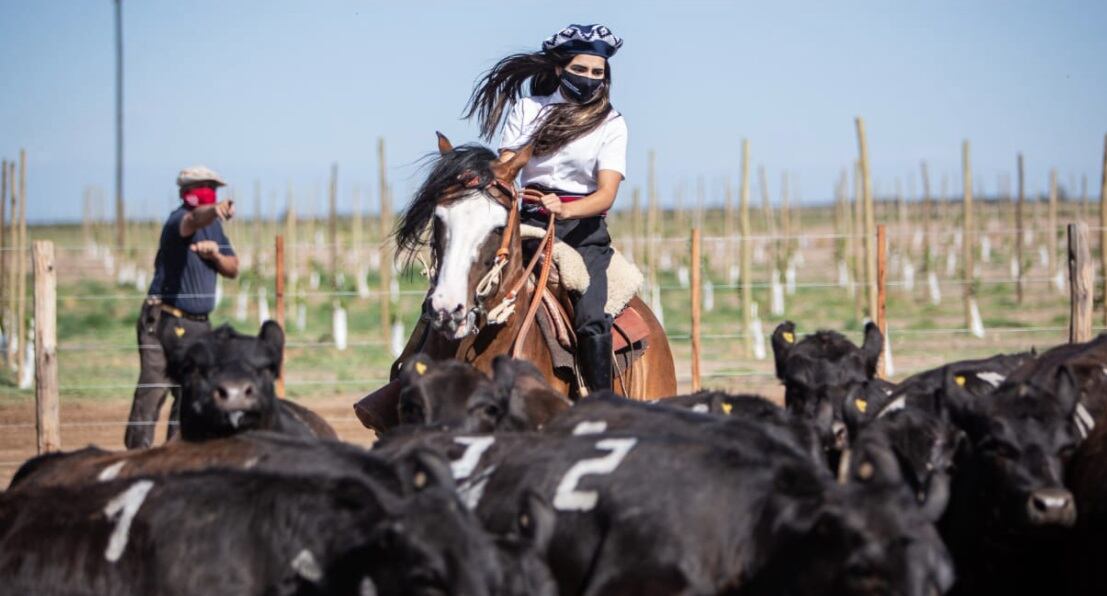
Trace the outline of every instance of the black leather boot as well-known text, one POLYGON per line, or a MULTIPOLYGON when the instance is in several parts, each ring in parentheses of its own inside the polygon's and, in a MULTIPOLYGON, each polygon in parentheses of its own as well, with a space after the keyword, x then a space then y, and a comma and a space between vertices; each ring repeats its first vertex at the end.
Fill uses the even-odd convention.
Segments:
POLYGON ((612 336, 610 332, 605 334, 578 336, 579 360, 583 379, 589 393, 612 388, 612 336))

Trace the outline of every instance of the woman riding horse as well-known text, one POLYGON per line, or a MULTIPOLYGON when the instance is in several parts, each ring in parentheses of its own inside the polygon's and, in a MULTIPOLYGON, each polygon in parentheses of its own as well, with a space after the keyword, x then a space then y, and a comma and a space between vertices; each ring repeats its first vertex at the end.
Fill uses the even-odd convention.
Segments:
POLYGON ((583 379, 589 391, 611 388, 612 317, 604 312, 607 299, 607 269, 613 253, 605 217, 614 202, 626 171, 627 126, 624 117, 615 110, 610 102, 611 73, 608 61, 624 43, 604 25, 570 25, 543 42, 541 52, 510 55, 496 64, 475 87, 467 107, 467 118, 477 117, 484 139, 490 139, 503 126, 499 160, 507 163, 523 146, 530 145, 534 153, 520 173, 524 204, 521 214, 524 223, 545 228, 550 214, 557 218, 556 237, 581 253, 590 276, 589 288, 574 300, 574 321, 583 379), (528 80, 530 96, 520 96, 528 80))

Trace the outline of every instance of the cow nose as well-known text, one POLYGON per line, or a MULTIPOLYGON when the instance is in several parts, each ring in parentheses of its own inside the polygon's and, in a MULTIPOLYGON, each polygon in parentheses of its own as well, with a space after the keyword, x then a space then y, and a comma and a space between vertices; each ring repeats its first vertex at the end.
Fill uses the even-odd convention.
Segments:
POLYGON ((219 382, 214 390, 214 399, 221 409, 229 411, 251 409, 256 406, 256 395, 257 391, 252 381, 246 380, 236 380, 219 382))
POLYGON ((1031 522, 1037 525, 1052 525, 1071 526, 1075 522, 1076 512, 1073 496, 1069 491, 1061 488, 1048 488, 1034 491, 1030 494, 1027 505, 1029 518, 1031 522))

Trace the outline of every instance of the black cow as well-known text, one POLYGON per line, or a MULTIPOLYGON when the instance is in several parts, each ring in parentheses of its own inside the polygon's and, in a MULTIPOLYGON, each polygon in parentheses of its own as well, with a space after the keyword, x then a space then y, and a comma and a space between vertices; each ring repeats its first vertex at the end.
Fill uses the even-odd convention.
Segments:
POLYGON ((166 372, 181 386, 180 401, 177 405, 181 437, 188 441, 198 441, 227 436, 247 430, 268 430, 306 437, 336 438, 336 434, 326 422, 305 408, 277 398, 274 384, 280 373, 284 341, 284 334, 279 325, 271 320, 262 325, 258 336, 242 335, 226 324, 198 337, 170 355, 166 372))
POLYGON ((43 487, 9 492, 0 497, 0 581, 10 593, 121 594, 410 594, 415 593, 496 594, 504 578, 495 547, 468 510, 458 502, 445 464, 429 454, 421 454, 421 467, 412 482, 421 490, 402 500, 359 480, 228 471, 191 473, 157 478, 125 479, 78 487, 43 487))
POLYGON ((1107 574, 1101 566, 1107 558, 1107 483, 1103 482, 1107 475, 1107 425, 1100 425, 1080 444, 1066 471, 1066 484, 1074 495, 1078 516, 1063 556, 1063 573, 1058 576, 1059 586, 1054 590, 1059 593, 1080 594, 1107 594, 1107 574))
POLYGON ((848 444, 848 431, 842 414, 848 398, 856 389, 874 378, 878 361, 883 345, 883 337, 878 327, 872 322, 865 325, 863 345, 858 347, 838 332, 824 330, 808 335, 797 341, 794 322, 786 321, 776 328, 772 336, 776 375, 785 385, 785 407, 791 412, 812 421, 820 433, 824 446, 833 453, 842 449, 848 444))
POLYGON ((949 506, 940 526, 957 563, 960 580, 958 588, 966 593, 1039 593, 1057 588, 1053 581, 1058 550, 1078 516, 1072 493, 1063 485, 1065 465, 1081 439, 1074 417, 1078 403, 1078 385, 1072 372, 1063 366, 1043 387, 1034 382, 1007 380, 986 399, 975 400, 950 371, 947 376, 945 394, 969 406, 954 420, 967 434, 966 448, 957 458, 949 506))
MULTIPOLYGON (((884 407, 895 409, 905 406, 924 410, 948 420, 969 406, 967 402, 957 400, 958 396, 969 396, 973 402, 991 394, 998 387, 1016 370, 1034 361, 1037 356, 1033 351, 1013 354, 1003 354, 981 359, 958 361, 912 375, 897 385, 890 401, 884 407), (964 389, 951 396, 945 394, 946 378, 952 375, 956 385, 964 389)), ((879 407, 874 414, 884 410, 879 407)))
POLYGON ((867 424, 857 434, 842 459, 838 478, 843 481, 867 485, 883 485, 901 488, 915 501, 929 519, 938 521, 947 506, 954 461, 964 439, 964 433, 952 424, 923 410, 915 408, 903 408, 886 413, 867 424))
POLYGON ((541 429, 552 417, 566 410, 572 405, 568 398, 554 390, 536 367, 528 361, 515 359, 505 356, 497 356, 493 362, 493 373, 491 383, 481 383, 466 402, 467 418, 464 428, 470 432, 517 431, 541 429))
POLYGON ((249 431, 227 437, 200 442, 178 441, 144 450, 113 452, 91 447, 67 453, 52 453, 30 459, 19 468, 11 482, 12 490, 33 486, 76 486, 123 478, 161 476, 213 468, 251 470, 288 474, 306 474, 337 478, 350 477, 372 482, 398 495, 409 493, 408 486, 391 464, 361 447, 335 441, 309 439, 265 431, 249 431))
POLYGON ((672 436, 619 433, 586 434, 559 436, 540 433, 504 452, 486 476, 476 509, 488 528, 497 532, 512 524, 512 505, 522 491, 532 491, 546 498, 557 513, 556 528, 547 557, 562 594, 716 594, 930 594, 943 592, 952 581, 952 570, 945 550, 932 525, 898 491, 871 491, 863 487, 840 487, 816 464, 804 458, 672 436))
POLYGON ((1062 367, 1070 370, 1075 380, 1079 396, 1079 406, 1077 412, 1077 421, 1082 435, 1086 436, 1107 411, 1107 334, 1101 334, 1089 342, 1073 344, 1062 344, 1044 352, 1034 360, 1020 367, 1011 373, 1010 377, 1013 382, 1021 382, 1030 381, 1045 389, 1049 383, 1057 379, 1057 373, 1062 367))
POLYGON ((746 445, 757 441, 758 448, 768 451, 781 450, 825 465, 817 432, 806 420, 792 415, 759 396, 706 392, 663 399, 656 402, 645 402, 622 397, 610 392, 600 392, 579 401, 570 409, 555 417, 543 431, 552 434, 573 434, 601 423, 604 431, 624 431, 642 434, 676 434, 689 439, 746 445), (697 406, 705 406, 707 413, 697 410, 697 406), (756 426, 756 432, 749 431, 756 426))
POLYGON ((468 363, 452 359, 436 361, 424 354, 415 354, 401 369, 399 378, 402 388, 400 392, 398 406, 398 420, 401 425, 431 425, 447 428, 460 428, 465 425, 468 413, 467 405, 470 397, 483 384, 488 384, 488 377, 468 363))

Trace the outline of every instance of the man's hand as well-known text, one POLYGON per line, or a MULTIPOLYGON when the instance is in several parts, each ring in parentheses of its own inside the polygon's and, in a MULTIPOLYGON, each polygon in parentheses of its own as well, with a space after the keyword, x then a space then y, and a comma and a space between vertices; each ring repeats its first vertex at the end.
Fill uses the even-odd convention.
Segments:
POLYGON ((523 189, 523 201, 540 205, 555 216, 558 219, 563 219, 566 214, 564 207, 565 205, 556 194, 550 193, 543 193, 537 189, 529 188, 523 189))
POLYGON ((191 244, 190 249, 203 259, 208 260, 216 259, 219 255, 219 245, 214 241, 208 240, 204 240, 191 244))
POLYGON ((214 209, 220 220, 227 221, 233 218, 234 214, 234 200, 224 200, 215 204, 214 209))

